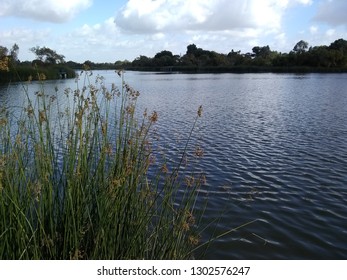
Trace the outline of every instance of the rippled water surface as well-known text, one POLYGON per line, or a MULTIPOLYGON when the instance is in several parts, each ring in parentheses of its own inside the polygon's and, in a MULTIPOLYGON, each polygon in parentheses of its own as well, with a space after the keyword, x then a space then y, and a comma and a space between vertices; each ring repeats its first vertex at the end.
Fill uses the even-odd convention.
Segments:
MULTIPOLYGON (((219 238, 206 253, 206 258, 213 259, 347 259, 347 74, 308 74, 304 75, 286 74, 164 74, 127 72, 125 78, 133 87, 141 92, 139 107, 157 111, 159 115, 159 131, 162 140, 169 153, 175 150, 186 137, 193 122, 198 106, 203 105, 204 113, 193 136, 204 149, 204 156, 197 167, 205 172, 208 185, 203 190, 209 199, 205 215, 205 223, 214 221, 216 234, 222 234, 249 222, 254 222, 219 238)), ((18 85, 0 88, 0 101, 10 106, 17 102, 20 89, 18 85)), ((60 87, 69 86, 76 87, 73 80, 49 82, 60 87)), ((113 71, 98 73, 104 75, 108 84, 117 78, 113 71)), ((212 230, 202 236, 203 241, 211 234, 212 230)), ((35 91, 35 85, 31 85, 31 90, 35 91)))

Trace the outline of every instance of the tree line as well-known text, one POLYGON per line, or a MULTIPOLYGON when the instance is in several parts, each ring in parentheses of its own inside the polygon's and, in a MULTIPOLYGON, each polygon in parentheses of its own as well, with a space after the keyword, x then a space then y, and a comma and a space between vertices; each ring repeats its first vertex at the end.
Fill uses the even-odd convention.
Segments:
POLYGON ((131 62, 116 61, 117 67, 122 67, 135 70, 152 70, 185 71, 228 72, 284 71, 282 72, 311 71, 339 71, 337 72, 347 71, 347 41, 343 39, 339 39, 327 46, 320 46, 310 47, 306 41, 302 40, 297 43, 289 53, 283 53, 271 50, 269 46, 256 46, 252 48, 252 52, 244 53, 237 51, 231 50, 228 54, 224 54, 199 48, 194 44, 187 45, 186 53, 182 56, 173 54, 172 52, 165 50, 158 53, 153 58, 141 55, 131 62))
POLYGON ((22 80, 26 80, 30 75, 34 80, 37 75, 38 71, 44 74, 49 79, 54 79, 63 77, 72 78, 75 74, 74 70, 87 68, 94 69, 122 69, 148 71, 216 72, 266 72, 270 71, 277 72, 347 72, 347 41, 341 38, 333 42, 328 46, 323 45, 319 46, 309 47, 308 41, 300 40, 289 53, 282 53, 277 51, 271 50, 269 46, 254 46, 251 52, 243 53, 232 49, 229 53, 225 54, 199 48, 194 44, 188 45, 184 55, 180 55, 174 54, 170 51, 164 50, 157 53, 152 57, 141 55, 136 58, 132 61, 125 60, 123 61, 119 60, 115 62, 95 63, 89 60, 82 63, 71 61, 65 61, 65 56, 47 47, 41 47, 37 46, 30 49, 37 57, 32 61, 26 61, 22 62, 18 60, 19 47, 16 43, 9 49, 0 45, 0 82, 4 82, 22 80))

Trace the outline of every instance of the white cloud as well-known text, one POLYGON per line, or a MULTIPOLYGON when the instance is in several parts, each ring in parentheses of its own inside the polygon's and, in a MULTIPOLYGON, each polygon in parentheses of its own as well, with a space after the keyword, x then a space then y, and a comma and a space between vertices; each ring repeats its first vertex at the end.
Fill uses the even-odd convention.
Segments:
MULTIPOLYGON (((156 52, 166 49, 176 54, 185 54, 187 45, 193 43, 202 48, 227 54, 231 49, 249 52, 256 45, 260 46, 269 45, 272 50, 289 51, 288 46, 294 45, 289 30, 282 26, 284 17, 291 8, 299 5, 306 6, 313 4, 312 0, 173 0, 128 0, 115 16, 94 24, 90 23, 81 24, 79 28, 62 28, 65 26, 50 25, 51 31, 41 25, 41 30, 32 31, 24 28, 12 28, 11 35, 7 29, 6 34, 0 30, 0 38, 6 38, 5 45, 9 47, 16 42, 20 45, 20 57, 31 47, 37 45, 49 47, 65 55, 67 60, 73 60, 82 62, 88 59, 98 62, 127 59, 131 60, 140 55, 154 56, 156 52)), ((0 16, 13 16, 30 17, 39 20, 48 20, 52 22, 60 22, 68 20, 81 10, 91 4, 92 0, 50 0, 46 1, 38 0, 0 0, 0 16)), ((318 23, 319 30, 315 31, 315 26, 308 26, 302 27, 312 38, 329 36, 318 23)), ((335 36, 341 33, 337 27, 335 36)), ((92 8, 86 12, 93 12, 92 8)), ((310 42, 310 38, 303 37, 310 42)))
MULTIPOLYGON (((264 29, 274 31, 279 29, 281 25, 281 19, 284 11, 288 5, 288 0, 246 0, 213 0, 133 0, 129 0, 116 17, 116 24, 124 30, 135 33, 153 33, 169 31, 195 30, 206 31, 217 31, 249 28, 264 29)), ((295 0, 300 1, 308 2, 306 0, 295 0)))
POLYGON ((311 26, 309 29, 311 34, 316 34, 318 31, 318 27, 316 26, 311 26))
POLYGON ((35 58, 34 54, 29 50, 29 49, 38 45, 40 46, 47 45, 52 39, 52 31, 48 28, 44 28, 40 30, 35 30, 28 28, 11 28, 13 29, 1 30, 0 31, 1 45, 5 46, 8 48, 12 47, 15 43, 19 45, 19 60, 31 60, 35 58))
POLYGON ((92 4, 92 0, 0 0, 0 6, 2 7, 0 10, 0 16, 13 16, 29 18, 41 21, 54 22, 64 22, 70 19, 82 9, 88 8, 92 4))
POLYGON ((82 62, 88 58, 95 61, 100 61, 96 58, 102 57, 107 49, 107 51, 116 44, 114 43, 118 40, 119 34, 118 30, 114 23, 114 18, 112 17, 107 19, 103 22, 99 23, 93 25, 85 24, 78 28, 66 34, 64 34, 57 39, 58 44, 61 48, 61 52, 65 54, 70 53, 70 56, 66 58, 69 59, 82 62))
POLYGON ((318 21, 326 23, 333 26, 347 26, 347 18, 346 14, 347 8, 347 1, 345 0, 324 0, 320 5, 318 11, 318 12, 314 19, 318 21))
POLYGON ((335 35, 336 31, 335 29, 329 29, 326 31, 326 35, 329 37, 331 37, 335 35))
POLYGON ((114 22, 114 17, 110 17, 104 21, 93 25, 85 24, 66 34, 60 37, 58 44, 61 50, 61 53, 66 54, 66 59, 80 62, 84 62, 86 59, 96 62, 109 62, 126 59, 132 60, 139 55, 152 55, 156 50, 155 45, 160 45, 165 38, 165 34, 158 33, 146 35, 146 36, 122 34, 114 22))
POLYGON ((136 33, 146 33, 169 32, 188 30, 211 31, 216 31, 251 28, 265 30, 272 32, 278 31, 281 27, 281 22, 283 14, 288 7, 298 4, 303 5, 311 5, 313 0, 232 0, 150 0, 129 0, 125 6, 118 13, 116 19, 117 25, 126 31, 136 33))
POLYGON ((270 44, 272 49, 275 50, 280 50, 286 48, 288 46, 287 37, 285 33, 283 32, 275 36, 275 41, 270 44))
POLYGON ((301 34, 293 39, 293 44, 303 39, 304 40, 308 42, 310 46, 328 46, 334 41, 340 38, 345 38, 347 37, 347 33, 345 29, 340 27, 332 28, 327 28, 323 26, 321 26, 317 27, 317 31, 314 27, 313 30, 315 32, 312 32, 312 25, 308 30, 309 32, 302 34, 301 34), (303 35, 305 36, 300 36, 303 35))
POLYGON ((81 27, 75 30, 69 34, 69 40, 78 39, 83 39, 83 43, 102 45, 109 45, 113 42, 117 40, 119 36, 119 30, 114 23, 114 18, 110 17, 104 21, 104 22, 92 25, 85 24, 81 27))
POLYGON ((177 48, 171 50, 178 53, 185 51, 185 46, 190 43, 194 43, 205 49, 211 49, 221 52, 229 52, 232 48, 247 52, 255 45, 267 45, 271 43, 271 47, 279 47, 284 48, 287 39, 282 24, 282 20, 287 10, 294 6, 301 5, 307 6, 313 4, 312 0, 231 0, 129 0, 117 13, 115 22, 123 34, 134 35, 149 35, 154 34, 155 38, 161 38, 155 34, 166 34, 163 38, 166 44, 177 48), (171 38, 176 38, 180 37, 183 47, 172 42, 171 38))
POLYGON ((0 30, 0 36, 3 42, 3 43, 7 44, 22 43, 26 43, 37 44, 44 40, 48 40, 46 39, 49 38, 50 34, 50 29, 34 30, 26 28, 11 28, 13 29, 5 30, 0 30))
POLYGON ((299 2, 297 3, 305 5, 309 5, 313 4, 313 0, 296 0, 293 2, 299 2))

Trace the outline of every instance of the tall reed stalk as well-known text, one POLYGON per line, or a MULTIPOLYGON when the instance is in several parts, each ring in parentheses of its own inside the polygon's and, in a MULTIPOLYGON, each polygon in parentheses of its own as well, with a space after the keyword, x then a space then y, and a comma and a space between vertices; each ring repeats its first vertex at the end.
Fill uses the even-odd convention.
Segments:
MULTIPOLYGON (((49 96, 45 93, 42 80, 42 88, 33 99, 26 90, 26 102, 19 116, 15 118, 10 108, 2 108, 0 114, 0 259, 184 259, 193 257, 192 252, 199 242, 197 211, 194 207, 203 178, 198 176, 187 185, 179 174, 182 159, 170 174, 164 164, 150 176, 148 172, 153 162, 152 129, 156 124, 158 117, 156 111, 149 114, 145 112, 141 118, 136 109, 136 103, 139 93, 124 82, 123 73, 119 73, 121 77, 121 87, 106 88, 102 77, 96 77, 95 82, 89 82, 93 77, 90 72, 85 72, 82 77, 84 81, 82 86, 60 92, 57 87, 55 93, 49 96)), ((201 114, 200 107, 194 125, 201 114)))

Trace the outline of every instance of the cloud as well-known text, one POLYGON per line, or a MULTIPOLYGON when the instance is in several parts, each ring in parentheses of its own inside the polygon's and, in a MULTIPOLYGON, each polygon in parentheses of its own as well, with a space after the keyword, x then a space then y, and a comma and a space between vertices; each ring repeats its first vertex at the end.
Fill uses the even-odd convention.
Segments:
POLYGON ((203 49, 210 49, 224 53, 229 52, 232 48, 246 52, 251 50, 254 45, 270 45, 275 48, 279 47, 284 51, 287 41, 287 36, 282 25, 282 21, 287 11, 296 6, 308 6, 313 4, 312 0, 226 0, 128 0, 126 4, 118 11, 115 17, 115 22, 122 35, 133 36, 147 36, 148 40, 143 48, 143 52, 153 45, 158 51, 162 48, 168 46, 174 53, 184 53, 187 44, 194 43, 203 49), (152 38, 159 38, 158 42, 152 42, 152 38))
POLYGON ((326 35, 329 37, 333 37, 335 35, 336 31, 335 29, 330 29, 326 31, 326 35))
POLYGON ((129 59, 133 60, 138 54, 145 54, 151 43, 154 39, 159 40, 163 38, 164 34, 156 34, 149 36, 143 36, 133 35, 129 36, 121 33, 119 29, 114 23, 115 17, 110 17, 102 22, 95 24, 85 24, 69 32, 64 34, 58 38, 58 43, 61 53, 66 54, 66 59, 82 62, 88 59, 95 62, 115 61, 118 60, 129 59))
MULTIPOLYGON (((211 31, 217 31, 248 28, 270 28, 271 30, 278 29, 281 24, 281 17, 288 4, 288 0, 247 0, 235 0, 233 1, 227 0, 129 0, 116 17, 116 24, 124 30, 135 33, 151 33, 188 30, 211 31)), ((300 0, 305 2, 308 0, 300 0)))
POLYGON ((296 2, 300 4, 307 5, 311 5, 313 2, 313 0, 296 0, 293 2, 296 2))
POLYGON ((110 17, 104 21, 104 22, 92 25, 85 24, 79 28, 78 28, 69 34, 71 38, 81 38, 87 43, 103 45, 116 40, 119 34, 119 30, 114 23, 114 18, 110 17))
POLYGON ((310 26, 309 30, 310 32, 310 34, 316 34, 318 31, 319 30, 317 26, 310 26))
POLYGON ((345 0, 324 0, 320 5, 317 14, 314 18, 317 21, 323 22, 327 24, 332 26, 336 26, 347 25, 347 19, 346 15, 347 7, 347 1, 345 0))
POLYGON ((8 48, 12 47, 15 43, 19 45, 19 60, 33 60, 35 57, 33 53, 29 49, 36 46, 41 46, 46 45, 53 40, 52 35, 51 29, 45 28, 38 30, 34 30, 30 28, 24 28, 13 28, 5 30, 0 30, 1 45, 5 46, 8 48))
POLYGON ((257 23, 255 22, 253 5, 249 1, 239 0, 234 1, 226 0, 218 0, 214 1, 204 0, 174 0, 170 1, 162 0, 129 0, 126 5, 118 14, 116 20, 117 25, 126 31, 137 33, 152 33, 185 30, 225 30, 235 28, 243 28, 256 27, 257 23))
POLYGON ((31 47, 44 42, 49 38, 51 34, 51 30, 47 28, 46 28, 39 30, 34 30, 27 28, 11 28, 13 29, 5 30, 0 30, 0 38, 2 38, 2 42, 6 45, 11 45, 15 43, 22 44, 31 44, 31 47))
POLYGON ((0 16, 12 16, 28 18, 41 21, 54 22, 58 23, 67 21, 69 20, 82 9, 86 9, 92 4, 92 0, 0 0, 0 6, 2 7, 0 11, 0 16))

